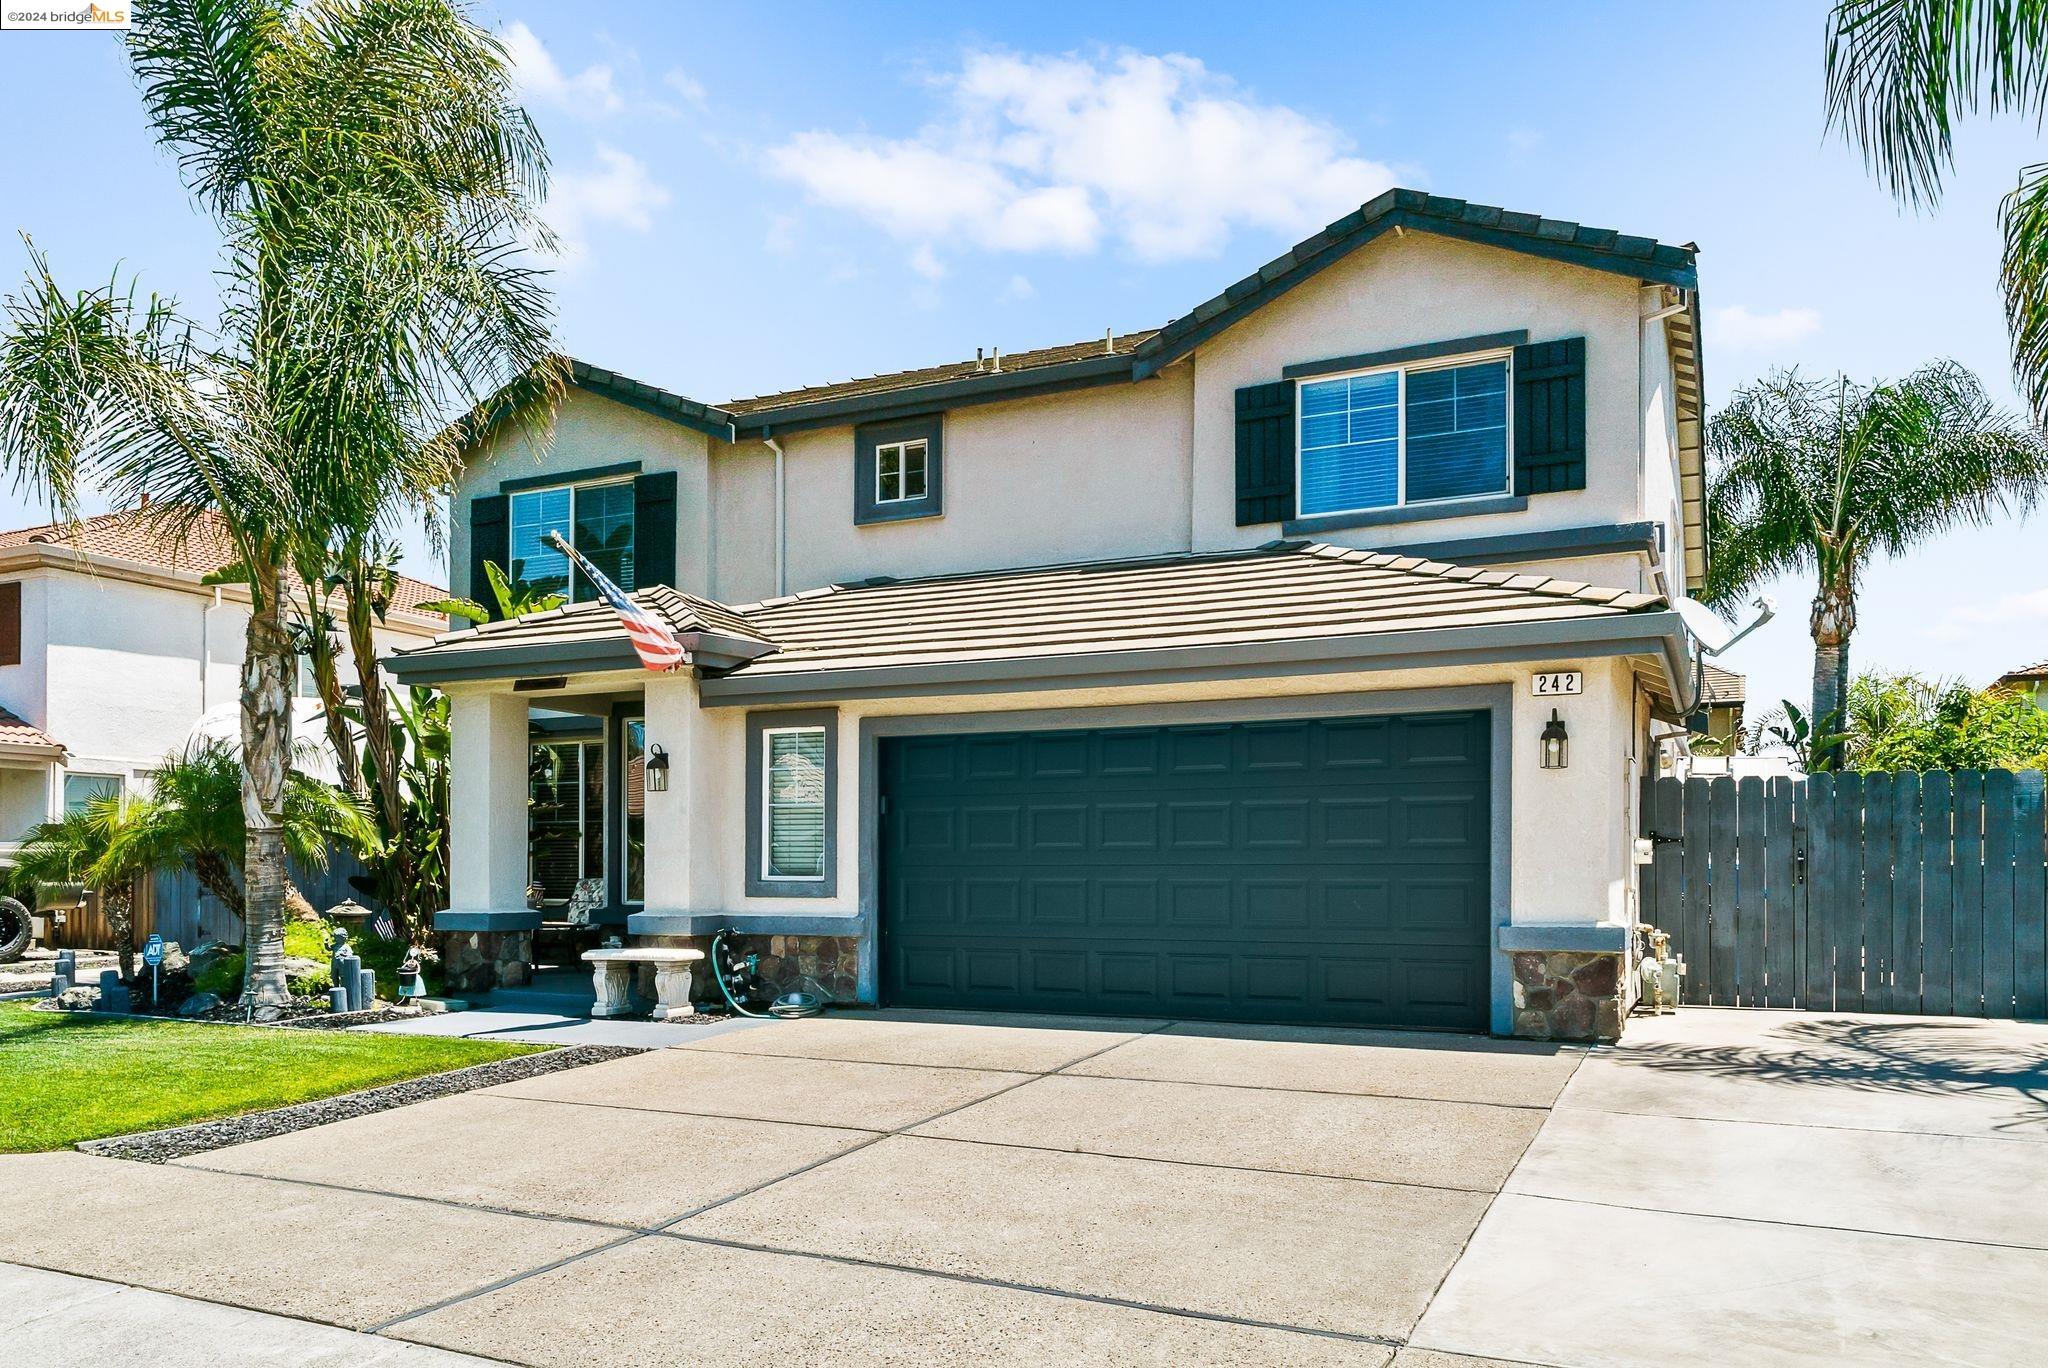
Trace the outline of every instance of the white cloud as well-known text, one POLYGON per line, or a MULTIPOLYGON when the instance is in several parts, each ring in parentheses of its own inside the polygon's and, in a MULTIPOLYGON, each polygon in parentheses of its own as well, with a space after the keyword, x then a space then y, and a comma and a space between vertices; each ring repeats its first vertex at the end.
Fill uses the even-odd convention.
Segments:
POLYGON ((1214 254, 1239 226, 1300 235, 1348 211, 1394 183, 1387 165, 1355 156, 1342 132, 1285 106, 1261 103, 1192 57, 1128 52, 1098 59, 975 52, 955 72, 934 83, 942 98, 941 115, 911 138, 891 138, 818 130, 797 134, 767 154, 770 172, 801 185, 819 204, 857 214, 899 239, 936 247, 960 245, 1005 252, 1088 252, 1113 239, 1143 261, 1161 261, 1214 254))
POLYGON ((707 92, 700 82, 679 67, 668 71, 663 78, 664 84, 688 104, 701 110, 707 104, 707 92))
POLYGON ((1011 275, 1001 297, 1007 301, 1021 301, 1031 299, 1035 294, 1035 287, 1028 278, 1020 274, 1011 275))
POLYGON ((1733 351, 1771 351, 1790 347, 1817 333, 1821 327, 1821 314, 1813 308, 1789 307, 1762 313, 1737 305, 1710 310, 1707 339, 1712 346, 1733 351))
POLYGON ((547 102, 585 117, 616 114, 625 107, 610 66, 597 63, 573 74, 565 73, 538 37, 524 22, 515 21, 505 28, 502 37, 511 60, 515 81, 524 97, 547 102))
POLYGON ((946 266, 937 257, 928 244, 921 244, 912 252, 908 263, 912 271, 925 280, 935 282, 943 278, 947 272, 946 266))
POLYGON ((542 213, 557 237, 556 258, 567 266, 580 261, 587 251, 589 230, 596 225, 616 226, 642 233, 653 227, 653 212, 670 202, 670 191, 653 179, 645 165, 631 155, 600 143, 596 150, 597 164, 589 169, 556 173, 542 213))
POLYGON ((2048 620, 2048 588, 2005 593, 1989 603, 1963 602, 1952 608, 1943 620, 1929 629, 1929 635, 1938 641, 1957 642, 1981 635, 1984 630, 1995 626, 2005 629, 2048 620))

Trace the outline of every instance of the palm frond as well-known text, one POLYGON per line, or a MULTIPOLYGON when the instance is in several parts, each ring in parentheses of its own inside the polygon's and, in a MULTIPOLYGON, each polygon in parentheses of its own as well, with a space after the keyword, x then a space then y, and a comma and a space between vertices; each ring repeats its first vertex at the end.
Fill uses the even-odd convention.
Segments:
POLYGON ((2037 0, 1843 0, 1829 14, 1826 38, 1826 104, 1828 124, 1861 151, 1866 166, 1903 202, 1922 206, 1938 202, 1944 177, 1953 167, 1954 124, 1959 117, 1975 113, 2021 112, 2040 120, 2048 96, 2048 6, 2037 0))

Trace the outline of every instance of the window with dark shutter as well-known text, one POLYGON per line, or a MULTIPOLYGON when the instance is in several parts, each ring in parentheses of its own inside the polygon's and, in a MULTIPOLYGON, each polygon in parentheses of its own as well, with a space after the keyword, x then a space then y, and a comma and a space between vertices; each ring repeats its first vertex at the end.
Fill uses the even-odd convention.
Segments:
POLYGON ((1243 387, 1236 391, 1236 524, 1241 526, 1280 521, 1295 516, 1295 382, 1287 380, 1243 387))
POLYGON ((471 502, 469 555, 469 597, 490 609, 495 607, 495 597, 484 569, 485 561, 494 561, 502 568, 508 567, 510 558, 509 498, 500 494, 475 497, 471 502))
POLYGON ((1514 357, 1514 493, 1524 496, 1586 488, 1585 385, 1585 338, 1577 337, 1517 346, 1514 357))
POLYGON ((22 656, 22 604, 21 583, 17 581, 0 582, 0 666, 21 664, 22 656))
POLYGON ((638 476, 634 481, 635 564, 636 584, 642 587, 657 585, 677 586, 678 478, 674 470, 638 476))

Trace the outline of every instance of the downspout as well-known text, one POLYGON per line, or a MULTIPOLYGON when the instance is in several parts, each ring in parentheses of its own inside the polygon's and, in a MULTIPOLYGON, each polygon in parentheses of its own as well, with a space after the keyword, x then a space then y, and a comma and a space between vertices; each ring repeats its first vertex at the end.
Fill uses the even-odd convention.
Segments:
POLYGON ((787 594, 786 546, 786 481, 785 452, 770 430, 765 428, 761 439, 774 456, 774 518, 775 596, 779 597, 787 594))
MULTIPOLYGON (((1647 369, 1645 358, 1649 327, 1690 308, 1691 291, 1681 288, 1677 292, 1677 302, 1659 307, 1644 315, 1639 308, 1638 365, 1638 460, 1636 468, 1636 507, 1646 516, 1650 515, 1645 498, 1647 463, 1647 433, 1649 418, 1647 407, 1647 369)), ((1677 553, 1680 561, 1679 589, 1684 585, 1683 558, 1683 527, 1680 531, 1681 543, 1677 553)), ((1679 454, 1675 447, 1669 454, 1675 463, 1679 454)), ((1662 298, 1661 287, 1652 287, 1659 291, 1657 298, 1662 298)), ((1666 592, 1675 592, 1671 586, 1664 586, 1666 592)), ((1681 489, 1683 477, 1681 472, 1678 478, 1681 489)))

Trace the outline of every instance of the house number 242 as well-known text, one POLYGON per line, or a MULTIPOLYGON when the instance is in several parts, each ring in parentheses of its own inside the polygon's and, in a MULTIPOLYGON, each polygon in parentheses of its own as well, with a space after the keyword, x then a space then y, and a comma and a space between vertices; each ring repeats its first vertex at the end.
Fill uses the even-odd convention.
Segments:
POLYGON ((1532 691, 1535 696, 1577 695, 1582 692, 1583 680, 1581 672, 1577 671, 1536 672, 1532 677, 1532 691))

